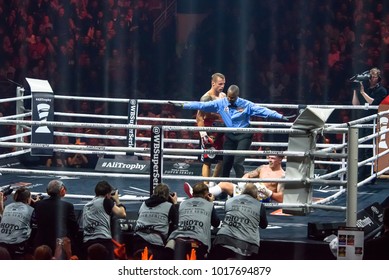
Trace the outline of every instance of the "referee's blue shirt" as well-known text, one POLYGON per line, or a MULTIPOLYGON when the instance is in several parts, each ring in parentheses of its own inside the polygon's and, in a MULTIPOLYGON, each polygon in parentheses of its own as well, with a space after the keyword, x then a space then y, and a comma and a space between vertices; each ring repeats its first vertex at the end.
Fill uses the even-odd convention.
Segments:
POLYGON ((219 113, 224 122, 226 127, 237 128, 244 128, 250 126, 250 116, 256 116, 266 118, 282 119, 282 115, 275 111, 262 106, 256 105, 252 102, 242 98, 238 98, 235 102, 233 106, 231 106, 227 98, 223 98, 212 101, 206 102, 200 102, 196 101, 192 102, 185 102, 183 108, 185 109, 202 110, 200 111, 208 112, 219 113))

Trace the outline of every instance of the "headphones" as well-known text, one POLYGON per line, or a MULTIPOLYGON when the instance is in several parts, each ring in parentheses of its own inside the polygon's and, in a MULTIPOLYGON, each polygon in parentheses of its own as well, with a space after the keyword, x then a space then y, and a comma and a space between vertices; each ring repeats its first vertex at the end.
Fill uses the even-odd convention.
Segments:
POLYGON ((381 71, 377 68, 375 67, 371 69, 370 68, 369 72, 371 76, 372 72, 376 75, 377 75, 378 79, 378 83, 380 83, 382 79, 381 76, 381 71))

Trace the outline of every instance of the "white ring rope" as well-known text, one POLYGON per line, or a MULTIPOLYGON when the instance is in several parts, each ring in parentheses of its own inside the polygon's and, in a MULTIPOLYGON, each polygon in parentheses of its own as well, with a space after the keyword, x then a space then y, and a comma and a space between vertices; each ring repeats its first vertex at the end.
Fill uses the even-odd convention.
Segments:
MULTIPOLYGON (((19 124, 41 126, 43 123, 45 126, 64 127, 84 127, 88 128, 125 129, 139 129, 150 130, 152 125, 142 125, 120 124, 93 123, 71 122, 46 121, 44 122, 39 121, 21 120, 6 120, 0 119, 0 124, 19 124)), ((163 128, 166 131, 178 131, 182 130, 195 131, 220 132, 247 133, 271 133, 294 134, 304 134, 305 132, 300 130, 294 129, 280 129, 258 128, 238 128, 216 127, 175 126, 169 126, 164 125, 163 128)))
POLYGON ((21 150, 17 151, 4 154, 0 155, 0 159, 9 158, 17 156, 28 153, 32 152, 31 151, 31 149, 23 149, 25 150, 21 150))
MULTIPOLYGON (((233 182, 264 182, 293 183, 308 182, 320 184, 344 185, 346 183, 342 181, 327 180, 309 179, 298 179, 272 178, 262 179, 234 178, 210 177, 196 176, 192 176, 184 175, 186 176, 174 175, 163 175, 162 178, 164 179, 181 180, 193 180, 202 181, 206 180, 213 181, 220 181, 224 179, 224 181, 233 182)), ((88 172, 72 171, 40 170, 19 169, 11 168, 6 168, 0 167, 0 172, 15 174, 30 174, 47 175, 70 176, 100 177, 131 178, 136 178, 149 179, 151 175, 147 174, 138 174, 116 173, 88 172)))
POLYGON ((41 125, 57 127, 68 127, 72 128, 77 127, 91 128, 108 129, 139 129, 150 130, 152 126, 150 125, 141 125, 121 124, 117 124, 97 123, 93 123, 73 122, 69 122, 47 121, 43 122, 39 121, 17 120, 4 120, 0 119, 0 124, 19 124, 41 126, 41 125))
POLYGON ((4 116, 0 117, 0 119, 5 119, 3 120, 10 119, 15 119, 19 118, 28 117, 32 116, 32 113, 30 112, 26 113, 18 114, 14 115, 4 116))
MULTIPOLYGON (((344 158, 348 155, 338 153, 330 154, 332 153, 310 152, 298 152, 282 151, 238 150, 223 150, 201 149, 188 149, 168 148, 164 148, 163 151, 167 153, 180 155, 184 154, 195 155, 207 154, 224 155, 278 155, 300 157, 305 157, 309 155, 313 156, 322 157, 327 157, 331 156, 335 158, 344 158)), ((99 152, 108 151, 131 152, 150 152, 150 147, 131 147, 109 146, 98 146, 82 145, 60 144, 25 143, 5 142, 0 142, 0 146, 7 147, 37 148, 46 149, 71 149, 85 151, 101 151, 99 152)))
MULTIPOLYGON (((65 132, 59 131, 54 131, 54 135, 57 136, 79 137, 89 138, 108 139, 122 140, 126 140, 127 138, 126 136, 118 135, 114 135, 98 134, 80 133, 65 132)), ((150 137, 149 140, 150 142, 150 137)))
POLYGON ((191 123, 195 124, 196 122, 196 120, 194 119, 189 119, 171 118, 163 118, 143 117, 138 117, 137 120, 144 121, 149 121, 162 122, 179 123, 191 123))
POLYGON ((67 113, 55 112, 54 114, 55 116, 74 117, 78 117, 89 118, 94 117, 92 118, 106 119, 110 119, 123 120, 127 121, 128 119, 128 117, 124 116, 106 115, 94 114, 76 113, 67 113))
MULTIPOLYGON (((379 106, 375 105, 317 105, 313 105, 285 104, 275 104, 259 103, 255 103, 256 105, 263 106, 270 108, 298 109, 311 108, 320 108, 337 109, 360 110, 369 110, 367 109, 377 110, 379 106)), ((54 97, 56 99, 85 101, 86 100, 90 101, 113 102, 124 103, 128 104, 131 99, 125 98, 116 98, 94 97, 85 96, 63 95, 59 95, 55 94, 54 97)), ((137 99, 138 103, 155 104, 170 104, 169 101, 181 102, 185 102, 187 101, 171 100, 159 100, 141 99, 137 99)), ((31 99, 31 95, 21 95, 23 96, 14 97, 10 98, 0 99, 0 103, 29 99, 31 99)), ((24 92, 24 88, 19 88, 20 92, 24 92)))
POLYGON ((70 176, 74 177, 78 176, 91 177, 103 177, 126 178, 132 178, 149 179, 151 175, 147 174, 139 174, 117 173, 113 173, 91 172, 83 172, 74 170, 70 171, 58 170, 48 170, 24 169, 6 168, 0 167, 0 172, 15 174, 31 174, 46 175, 53 176, 51 175, 62 176, 70 176))
POLYGON ((183 130, 194 131, 219 132, 229 133, 267 133, 271 134, 275 133, 284 134, 297 134, 295 135, 301 134, 299 135, 305 134, 305 132, 300 130, 294 129, 288 128, 290 129, 281 129, 283 128, 278 129, 272 128, 274 129, 268 128, 255 128, 251 127, 243 128, 238 128, 216 127, 208 127, 174 126, 164 125, 163 128, 166 131, 179 131, 183 130))
POLYGON ((22 96, 7 98, 2 98, 0 99, 0 103, 5 103, 13 101, 18 101, 27 99, 31 99, 31 96, 29 95, 27 96, 22 96))
POLYGON ((87 101, 92 101, 111 102, 124 103, 128 104, 130 99, 118 98, 97 97, 80 96, 68 95, 67 95, 54 95, 54 99, 72 100, 87 101))
POLYGON ((0 139, 0 146, 2 141, 3 142, 10 140, 26 137, 31 135, 31 132, 26 132, 24 133, 13 135, 2 137, 0 139))

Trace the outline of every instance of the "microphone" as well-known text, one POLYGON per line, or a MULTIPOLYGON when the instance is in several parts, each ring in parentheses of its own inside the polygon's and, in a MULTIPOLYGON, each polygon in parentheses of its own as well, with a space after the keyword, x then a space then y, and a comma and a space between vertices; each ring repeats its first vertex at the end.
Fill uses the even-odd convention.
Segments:
POLYGON ((22 85, 12 80, 7 78, 7 79, 9 82, 14 84, 20 87, 24 87, 22 85))

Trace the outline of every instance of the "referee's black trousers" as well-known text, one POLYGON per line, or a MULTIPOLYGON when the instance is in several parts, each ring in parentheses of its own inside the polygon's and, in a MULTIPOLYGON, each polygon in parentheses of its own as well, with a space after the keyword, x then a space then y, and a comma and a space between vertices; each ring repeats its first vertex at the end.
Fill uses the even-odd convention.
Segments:
MULTIPOLYGON (((249 133, 226 133, 225 136, 223 148, 225 150, 249 150, 252 142, 252 138, 253 134, 249 133)), ((246 156, 244 155, 224 155, 223 160, 222 177, 230 177, 230 173, 233 166, 237 178, 241 178, 244 174, 244 168, 243 164, 246 156)))

